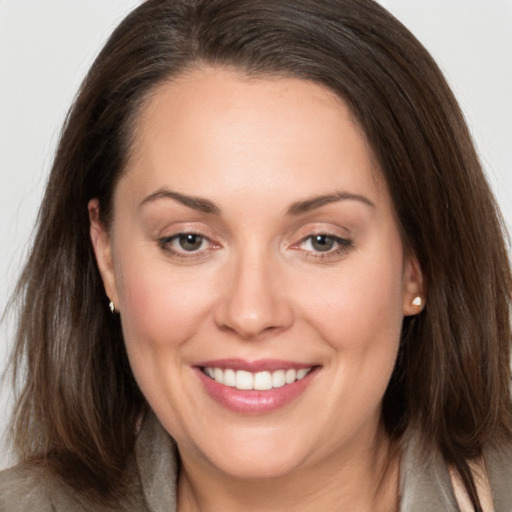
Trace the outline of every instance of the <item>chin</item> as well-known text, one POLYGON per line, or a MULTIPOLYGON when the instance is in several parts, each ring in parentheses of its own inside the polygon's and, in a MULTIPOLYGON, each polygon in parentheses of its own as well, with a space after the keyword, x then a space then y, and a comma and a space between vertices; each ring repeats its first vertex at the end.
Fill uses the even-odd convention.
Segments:
POLYGON ((284 457, 279 452, 270 457, 262 458, 244 459, 240 457, 232 457, 218 461, 209 460, 217 469, 221 471, 232 479, 247 480, 263 480, 284 477, 296 470, 299 464, 295 459, 284 457))
POLYGON ((215 452, 207 449, 203 452, 209 463, 230 477, 238 479, 265 479, 282 477, 292 472, 302 465, 307 457, 305 451, 305 442, 298 445, 290 439, 263 440, 253 436, 241 442, 234 442, 228 435, 225 443, 217 443, 215 452))

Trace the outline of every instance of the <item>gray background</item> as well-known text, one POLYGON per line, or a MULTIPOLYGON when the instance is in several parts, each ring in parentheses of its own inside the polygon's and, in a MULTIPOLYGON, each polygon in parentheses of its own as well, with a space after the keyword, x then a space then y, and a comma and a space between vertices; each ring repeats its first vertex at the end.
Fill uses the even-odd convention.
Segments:
MULTIPOLYGON (((83 76, 103 43, 116 25, 141 0, 0 0, 0 312, 4 309, 30 242, 33 225, 62 121, 83 76)), ((512 0, 380 0, 382 4, 411 29, 438 61, 458 97, 476 141, 479 152, 508 224, 512 222, 512 0)), ((12 337, 13 318, 8 318, 0 325, 0 371, 4 369, 12 337)), ((12 404, 8 386, 4 383, 0 388, 0 437, 4 431, 12 404)), ((4 442, 0 439, 0 469, 9 465, 10 461, 4 442)))

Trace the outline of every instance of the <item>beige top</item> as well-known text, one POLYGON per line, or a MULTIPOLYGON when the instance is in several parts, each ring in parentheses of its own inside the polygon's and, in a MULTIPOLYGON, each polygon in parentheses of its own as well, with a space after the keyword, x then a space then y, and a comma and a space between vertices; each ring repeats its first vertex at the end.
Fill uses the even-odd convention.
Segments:
MULTIPOLYGON (((127 511, 134 512, 176 512, 176 490, 178 469, 177 454, 175 443, 152 414, 145 421, 136 443, 134 456, 129 462, 125 477, 130 491, 116 507, 115 512, 127 511)), ((91 507, 75 492, 62 483, 47 475, 41 470, 25 465, 20 465, 0 473, 0 512, 100 512, 106 508, 91 507)), ((439 456, 433 456, 428 462, 421 459, 413 435, 405 440, 401 469, 401 489, 400 512, 458 512, 459 510, 447 467, 439 456)), ((486 463, 496 512, 512 512, 512 447, 508 446, 499 451, 486 454, 486 463)))

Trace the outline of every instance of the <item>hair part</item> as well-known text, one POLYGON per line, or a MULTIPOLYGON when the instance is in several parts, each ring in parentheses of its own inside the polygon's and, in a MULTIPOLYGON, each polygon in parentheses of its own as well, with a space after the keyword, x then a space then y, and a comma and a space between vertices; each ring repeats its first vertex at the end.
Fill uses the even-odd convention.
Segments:
POLYGON ((23 375, 13 423, 13 440, 22 460, 43 460, 73 485, 72 475, 89 475, 81 491, 88 496, 108 496, 115 490, 135 441, 135 423, 146 405, 131 372, 124 347, 119 318, 110 314, 89 238, 88 200, 99 198, 102 220, 107 227, 111 222, 113 192, 130 155, 137 116, 159 84, 203 65, 234 68, 249 76, 288 76, 313 81, 334 91, 349 106, 365 134, 387 184, 406 247, 418 257, 429 291, 425 311, 404 321, 400 354, 383 402, 383 420, 390 436, 398 440, 410 425, 420 431, 427 450, 434 447, 459 471, 475 507, 480 503, 467 461, 481 455, 484 446, 512 437, 512 410, 510 396, 510 306, 512 283, 502 219, 484 176, 460 109, 436 64, 410 32, 373 0, 361 0, 148 0, 132 12, 116 29, 91 68, 70 111, 63 130, 39 216, 33 248, 16 290, 22 307, 13 359, 16 379, 23 375))

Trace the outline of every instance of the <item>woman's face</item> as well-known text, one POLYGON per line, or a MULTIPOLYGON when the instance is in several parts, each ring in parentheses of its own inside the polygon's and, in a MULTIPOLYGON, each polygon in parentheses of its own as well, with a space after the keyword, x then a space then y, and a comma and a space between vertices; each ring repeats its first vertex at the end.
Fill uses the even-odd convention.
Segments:
POLYGON ((344 102, 317 84, 290 78, 250 79, 232 71, 208 68, 192 72, 158 88, 139 117, 131 159, 115 190, 113 224, 107 233, 98 220, 97 201, 90 202, 91 235, 108 296, 119 310, 128 355, 136 380, 157 417, 177 441, 184 463, 243 477, 277 476, 330 460, 357 455, 375 439, 380 420, 382 398, 395 363, 403 315, 415 313, 411 302, 421 291, 421 275, 415 259, 406 256, 388 192, 364 136, 344 102))

